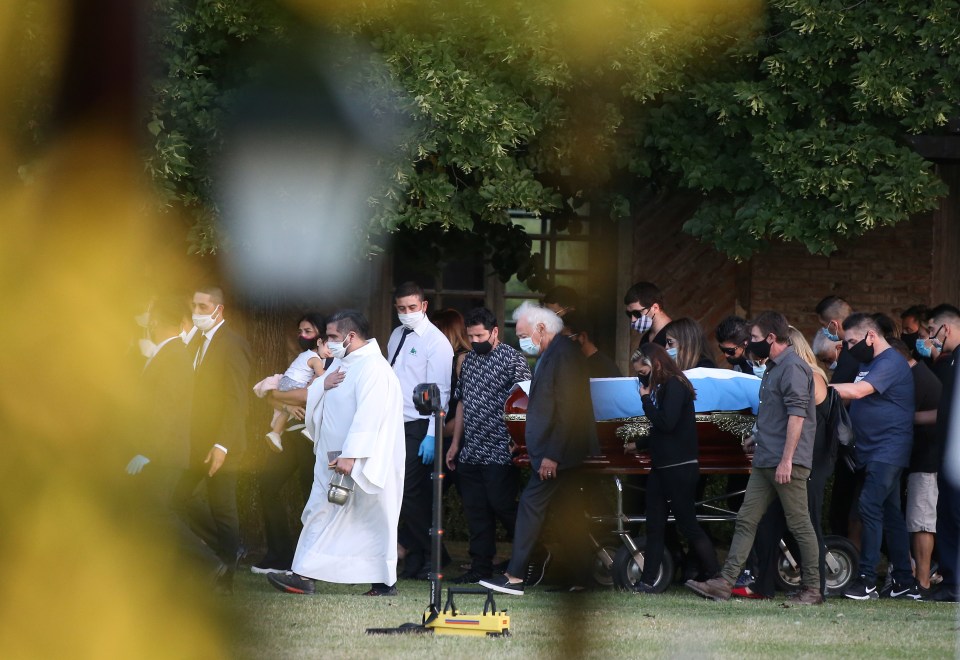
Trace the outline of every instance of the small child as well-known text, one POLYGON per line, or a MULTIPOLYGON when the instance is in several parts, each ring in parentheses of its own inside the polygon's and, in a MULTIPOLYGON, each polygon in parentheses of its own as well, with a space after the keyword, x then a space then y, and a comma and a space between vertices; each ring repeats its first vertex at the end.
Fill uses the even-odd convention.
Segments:
MULTIPOLYGON (((271 389, 283 392, 308 387, 315 378, 323 374, 325 361, 320 356, 316 349, 308 349, 299 354, 283 374, 278 374, 265 378, 254 386, 254 391, 258 397, 264 398, 271 389)), ((281 435, 286 424, 293 416, 282 412, 278 407, 274 412, 271 424, 271 431, 266 436, 270 448, 278 453, 283 451, 281 435)), ((305 429, 301 432, 312 441, 305 429)))

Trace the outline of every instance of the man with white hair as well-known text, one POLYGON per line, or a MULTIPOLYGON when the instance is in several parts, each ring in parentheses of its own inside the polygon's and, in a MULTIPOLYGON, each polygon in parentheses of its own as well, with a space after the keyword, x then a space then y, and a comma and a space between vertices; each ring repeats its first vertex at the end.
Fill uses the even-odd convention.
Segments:
MULTIPOLYGON (((577 533, 576 526, 584 521, 582 506, 576 499, 577 469, 588 455, 599 453, 596 434, 586 361, 576 343, 557 339, 563 329, 563 320, 550 310, 525 302, 514 313, 520 348, 526 355, 540 358, 530 386, 525 428, 525 441, 532 471, 531 478, 520 497, 511 559, 504 575, 478 581, 480 585, 506 594, 523 595, 528 573, 528 562, 536 544, 548 512, 553 509, 566 516, 565 525, 574 528, 568 536, 573 544, 588 537, 586 533, 577 533)), ((578 556, 578 548, 570 548, 572 558, 578 556)))

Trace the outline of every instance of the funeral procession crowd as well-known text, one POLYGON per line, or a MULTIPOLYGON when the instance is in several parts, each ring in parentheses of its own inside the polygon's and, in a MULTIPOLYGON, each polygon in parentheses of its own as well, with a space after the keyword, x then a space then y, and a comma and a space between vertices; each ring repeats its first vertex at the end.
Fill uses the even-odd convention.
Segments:
MULTIPOLYGON (((960 337, 960 310, 948 304, 911 307, 894 318, 875 310, 856 310, 836 295, 809 306, 821 327, 809 341, 780 313, 768 310, 749 320, 733 315, 707 330, 691 318, 671 318, 662 291, 650 281, 633 284, 622 298, 635 346, 627 375, 596 346, 595 322, 573 289, 558 286, 537 303, 526 300, 513 312, 518 348, 506 342, 507 324, 487 308, 430 310, 422 287, 406 281, 391 296, 399 323, 384 344, 372 335, 369 320, 356 310, 303 314, 296 327, 299 352, 283 374, 252 374, 250 345, 234 328, 221 288, 202 286, 191 295, 156 295, 137 321, 143 330, 138 367, 140 432, 123 460, 131 487, 145 503, 151 530, 164 536, 217 592, 229 593, 246 550, 241 540, 237 485, 248 437, 261 443, 265 459, 257 466, 255 499, 262 514, 267 554, 249 568, 278 590, 295 594, 323 593, 324 583, 361 584, 366 596, 395 596, 399 579, 429 579, 435 447, 442 445, 447 485, 457 490, 468 532, 470 560, 451 579, 518 596, 541 583, 569 592, 590 588, 593 559, 584 507, 591 494, 584 460, 599 453, 591 380, 630 376, 630 394, 651 428, 643 443, 625 445, 624 452, 649 454, 650 470, 644 477, 645 561, 632 592, 656 598, 653 584, 674 529, 685 542, 694 568, 684 573, 686 588, 707 599, 774 598, 777 544, 788 531, 800 553, 801 588, 788 596, 792 604, 824 603, 825 530, 848 538, 859 554, 859 571, 836 597, 956 602, 960 491, 943 468, 957 437, 949 432, 960 337), (755 426, 742 445, 752 458, 726 559, 720 564, 712 536, 695 513, 703 489, 691 369, 740 371, 760 391, 755 426), (504 414, 505 402, 520 385, 528 397, 523 439, 530 472, 525 485, 504 414), (421 383, 436 383, 444 416, 423 415, 414 405, 413 390, 421 383), (299 534, 290 528, 283 486, 294 476, 305 497, 299 534), (273 409, 272 419, 248 416, 252 393, 273 409), (497 538, 511 540, 509 557, 497 563, 497 538), (562 521, 563 543, 550 543, 547 532, 562 521), (710 343, 715 341, 727 364, 714 365, 710 343)), ((444 547, 442 565, 452 562, 444 547)))

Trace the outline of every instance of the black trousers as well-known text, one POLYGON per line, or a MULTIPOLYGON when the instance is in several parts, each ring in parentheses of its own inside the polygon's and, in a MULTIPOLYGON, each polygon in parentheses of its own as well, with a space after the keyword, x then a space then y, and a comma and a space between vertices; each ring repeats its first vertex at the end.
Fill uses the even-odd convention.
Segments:
POLYGON ((212 478, 208 476, 209 466, 202 463, 202 459, 194 459, 190 467, 182 475, 176 487, 174 497, 174 508, 186 524, 218 554, 220 560, 232 567, 236 563, 240 546, 239 521, 236 496, 240 457, 239 451, 236 455, 230 454, 223 465, 212 478), (203 504, 194 497, 195 492, 201 484, 205 487, 207 503, 203 504))
POLYGON ((835 462, 834 478, 829 509, 829 518, 831 533, 844 536, 849 536, 849 523, 854 505, 857 501, 858 480, 854 472, 849 469, 842 457, 838 456, 835 462))
POLYGON ((416 420, 404 424, 405 429, 406 451, 404 490, 400 516, 401 520, 397 536, 408 552, 408 557, 422 563, 428 557, 430 549, 429 531, 432 525, 432 483, 431 476, 433 465, 425 465, 417 453, 428 428, 428 420, 416 420))
POLYGON ((196 535, 174 510, 174 493, 183 473, 182 469, 151 464, 144 467, 141 473, 132 477, 131 508, 130 513, 140 522, 151 541, 169 547, 188 561, 198 570, 209 573, 218 569, 221 563, 215 552, 196 535))
POLYGON ((313 486, 315 459, 312 443, 297 430, 284 432, 282 440, 284 449, 281 453, 267 452, 262 467, 258 473, 258 487, 267 547, 266 554, 261 563, 272 567, 289 569, 296 549, 296 536, 290 528, 288 504, 281 496, 281 490, 291 476, 295 474, 302 499, 297 499, 296 508, 301 510, 309 497, 313 486))
POLYGON ((518 511, 517 496, 519 488, 517 467, 510 465, 475 465, 462 463, 457 466, 458 486, 469 531, 469 551, 472 562, 472 571, 491 574, 493 558, 496 550, 496 521, 500 521, 511 536, 514 532, 518 511))
POLYGON ((698 464, 691 464, 651 470, 647 482, 646 505, 646 547, 644 567, 640 580, 652 586, 656 579, 665 549, 666 528, 668 515, 672 509, 680 533, 684 536, 704 573, 712 577, 717 573, 719 566, 715 551, 709 538, 696 520, 695 498, 700 477, 698 464))
POLYGON ((559 470, 557 478, 542 481, 536 471, 532 472, 529 480, 520 497, 515 528, 513 549, 507 571, 511 576, 525 578, 529 560, 539 545, 540 537, 549 516, 552 527, 557 531, 562 542, 557 544, 559 564, 565 569, 567 579, 576 584, 583 584, 588 577, 592 560, 592 548, 581 489, 584 483, 584 477, 579 469, 559 470))
MULTIPOLYGON (((775 578, 779 556, 779 541, 784 538, 790 539, 783 507, 778 497, 772 503, 758 525, 754 548, 758 559, 758 575, 752 588, 754 592, 772 598, 775 594, 775 578)), ((832 471, 833 464, 822 462, 813 466, 807 485, 808 504, 811 522, 814 528, 819 549, 819 565, 821 594, 826 595, 826 568, 825 564, 826 548, 823 540, 822 515, 825 485, 832 471)), ((791 551, 798 560, 799 552, 794 543, 791 551)))

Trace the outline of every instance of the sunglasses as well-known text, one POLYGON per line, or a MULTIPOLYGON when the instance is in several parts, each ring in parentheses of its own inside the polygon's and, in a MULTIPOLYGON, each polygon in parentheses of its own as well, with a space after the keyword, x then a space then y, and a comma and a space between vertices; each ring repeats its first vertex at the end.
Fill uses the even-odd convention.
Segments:
POLYGON ((642 308, 639 310, 625 310, 625 314, 627 318, 638 319, 646 315, 647 312, 649 312, 649 308, 644 309, 642 308))
POLYGON ((719 350, 724 354, 731 357, 735 355, 739 347, 727 347, 720 345, 719 350))

